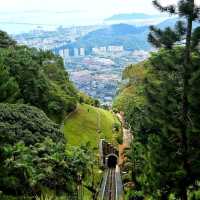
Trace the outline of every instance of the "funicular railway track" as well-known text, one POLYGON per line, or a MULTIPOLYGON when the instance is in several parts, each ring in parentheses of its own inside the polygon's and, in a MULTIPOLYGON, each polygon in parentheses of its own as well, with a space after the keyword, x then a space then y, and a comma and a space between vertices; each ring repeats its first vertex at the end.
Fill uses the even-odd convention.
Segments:
POLYGON ((124 199, 123 196, 123 187, 121 179, 120 169, 118 165, 118 156, 119 152, 118 151, 114 146, 102 139, 100 142, 100 151, 101 165, 104 169, 104 174, 102 180, 101 185, 98 196, 98 200, 120 200, 124 199))
POLYGON ((105 186, 105 190, 103 200, 116 200, 116 187, 115 172, 115 168, 110 168, 109 170, 108 168, 107 179, 105 186))

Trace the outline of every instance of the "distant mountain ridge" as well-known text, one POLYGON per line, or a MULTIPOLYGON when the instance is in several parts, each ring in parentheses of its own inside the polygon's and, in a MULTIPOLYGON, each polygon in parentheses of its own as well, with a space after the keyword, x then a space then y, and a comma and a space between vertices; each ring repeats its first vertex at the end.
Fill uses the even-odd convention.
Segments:
POLYGON ((83 47, 88 49, 92 49, 94 47, 99 47, 113 45, 122 45, 127 50, 137 50, 142 49, 147 50, 151 47, 150 46, 147 42, 144 42, 144 38, 147 39, 148 26, 144 26, 138 27, 132 25, 124 24, 118 24, 114 25, 108 26, 105 28, 99 29, 95 31, 93 31, 89 33, 85 36, 81 38, 76 42, 71 44, 70 47, 83 47))
MULTIPOLYGON (((177 21, 182 20, 175 17, 174 18, 170 18, 165 20, 157 25, 158 28, 163 29, 167 27, 169 27, 174 28, 177 22, 177 21)), ((195 28, 199 26, 199 23, 197 22, 193 22, 193 28, 195 28)), ((185 20, 183 19, 182 19, 183 21, 185 20)))
MULTIPOLYGON (((126 51, 127 50, 133 51, 136 50, 144 50, 149 51, 153 47, 149 44, 147 40, 149 31, 149 26, 136 26, 123 23, 119 24, 118 24, 107 26, 105 27, 91 32, 84 36, 80 38, 75 42, 67 46, 69 48, 75 48, 75 47, 79 48, 84 47, 90 54, 93 47, 100 47, 112 45, 120 46, 122 45, 126 51)), ((169 27, 174 28, 175 24, 176 24, 177 20, 176 18, 170 18, 156 25, 157 28, 165 29, 163 28, 169 27)), ((196 22, 193 27, 197 26, 196 22)))
POLYGON ((104 20, 105 21, 114 21, 119 20, 123 21, 128 20, 145 19, 156 18, 160 16, 156 15, 150 15, 142 13, 123 13, 121 14, 117 14, 110 17, 104 20))
POLYGON ((128 34, 137 34, 145 31, 148 27, 146 26, 142 26, 138 27, 133 25, 126 24, 120 23, 122 24, 115 24, 102 29, 99 29, 95 31, 91 32, 87 35, 85 37, 86 39, 89 35, 90 36, 94 34, 105 34, 103 35, 107 34, 108 35, 113 34, 117 35, 128 34))

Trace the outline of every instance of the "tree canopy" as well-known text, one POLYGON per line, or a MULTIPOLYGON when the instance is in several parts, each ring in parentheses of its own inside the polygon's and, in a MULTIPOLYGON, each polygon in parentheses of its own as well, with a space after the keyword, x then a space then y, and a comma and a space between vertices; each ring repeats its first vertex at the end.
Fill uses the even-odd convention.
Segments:
POLYGON ((127 123, 131 128, 134 134, 134 141, 128 153, 128 159, 131 164, 129 168, 133 175, 129 178, 135 183, 135 188, 129 189, 129 198, 142 198, 149 196, 155 199, 169 199, 173 196, 176 199, 186 200, 199 198, 194 191, 199 191, 200 172, 199 168, 200 164, 198 157, 200 156, 199 145, 200 130, 199 123, 199 88, 197 83, 200 78, 199 73, 200 52, 199 51, 199 27, 193 30, 192 23, 199 20, 199 7, 195 5, 194 0, 181 0, 177 5, 171 5, 164 7, 157 1, 153 1, 154 5, 162 12, 179 15, 181 19, 177 24, 175 29, 167 28, 163 30, 150 26, 149 42, 153 44, 159 51, 152 53, 149 59, 142 63, 138 71, 138 65, 132 65, 125 69, 123 74, 126 81, 125 89, 130 86, 134 88, 131 99, 124 103, 122 107, 125 113, 127 123), (142 74, 143 78, 138 79, 142 74))
MULTIPOLYGON (((0 82, 0 90, 1 94, 4 94, 0 97, 1 102, 11 102, 13 103, 20 102, 32 105, 37 107, 43 110, 47 115, 53 119, 57 119, 57 121, 62 118, 64 114, 73 111, 76 107, 76 103, 78 99, 76 90, 72 83, 69 79, 69 75, 65 70, 63 62, 60 57, 55 55, 49 51, 45 51, 37 50, 33 48, 29 48, 25 46, 20 46, 16 45, 11 47, 7 46, 7 48, 0 48, 0 75, 2 78, 0 82)), ((0 42, 4 43, 8 40, 7 35, 1 38, 0 42)))
POLYGON ((50 120, 47 117, 43 112, 36 108, 20 104, 0 104, 0 158, 1 156, 0 165, 0 190, 9 195, 23 195, 27 194, 32 195, 36 194, 40 191, 42 186, 47 186, 51 183, 50 187, 65 190, 67 190, 66 186, 67 180, 65 175, 67 170, 67 164, 65 164, 65 140, 63 134, 59 131, 59 127, 50 120))

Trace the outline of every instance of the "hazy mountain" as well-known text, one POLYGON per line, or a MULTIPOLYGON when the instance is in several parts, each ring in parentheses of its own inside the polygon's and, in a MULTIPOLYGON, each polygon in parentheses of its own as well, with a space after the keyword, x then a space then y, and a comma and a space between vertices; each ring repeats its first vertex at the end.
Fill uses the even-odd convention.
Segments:
POLYGON ((168 19, 167 19, 157 25, 158 28, 163 29, 167 27, 169 27, 173 28, 175 25, 177 21, 177 18, 170 18, 168 19))
MULTIPOLYGON (((107 26, 106 27, 93 31, 82 37, 77 40, 77 42, 71 44, 67 47, 75 48, 73 47, 84 47, 86 50, 86 52, 90 53, 92 48, 95 47, 99 47, 113 45, 120 45, 124 46, 125 50, 147 50, 147 51, 151 49, 151 45, 148 43, 147 39, 149 31, 149 26, 137 26, 126 24, 117 24, 113 25, 107 26)), ((163 29, 169 26, 173 28, 178 20, 175 18, 170 18, 156 25, 159 28, 163 29)), ((198 24, 196 23, 195 22, 194 27, 198 24)))
POLYGON ((105 20, 105 21, 124 20, 124 21, 128 20, 143 19, 147 19, 159 17, 158 15, 150 15, 142 13, 125 13, 123 14, 117 14, 110 17, 106 19, 105 20))
POLYGON ((135 50, 142 49, 146 50, 150 49, 150 46, 147 41, 148 26, 146 26, 138 27, 126 24, 115 24, 117 25, 112 25, 105 28, 94 31, 89 33, 85 36, 81 38, 75 43, 74 43, 69 46, 76 47, 83 47, 91 49, 91 48, 96 47, 106 46, 113 45, 123 45, 126 50, 135 50))
MULTIPOLYGON (((165 20, 157 25, 158 28, 163 29, 167 27, 169 27, 174 28, 178 20, 181 20, 177 18, 170 18, 166 20, 165 20)), ((199 27, 199 23, 195 22, 194 24, 193 22, 193 28, 197 27, 198 25, 199 27)), ((184 22, 184 19, 183 20, 184 22)))

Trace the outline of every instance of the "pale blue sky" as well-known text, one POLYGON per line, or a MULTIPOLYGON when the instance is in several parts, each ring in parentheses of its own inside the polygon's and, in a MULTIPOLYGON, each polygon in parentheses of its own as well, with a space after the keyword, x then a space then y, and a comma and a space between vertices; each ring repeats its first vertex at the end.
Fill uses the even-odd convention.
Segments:
MULTIPOLYGON (((65 26, 78 25, 85 25, 98 24, 102 23, 103 19, 112 16, 113 14, 126 13, 140 12, 148 14, 154 14, 158 13, 156 9, 152 6, 152 0, 0 0, 0 28, 7 31, 11 33, 16 32, 32 29, 33 28, 29 26, 43 24, 49 26, 56 26, 61 25, 65 26)), ((175 0, 159 0, 164 4, 174 3, 178 1, 175 0)), ((200 0, 195 1, 200 2, 200 0)))
MULTIPOLYGON (((152 5, 152 0, 0 0, 0 12, 11 11, 17 11, 34 10, 38 10, 45 11, 43 10, 54 11, 86 11, 97 15, 101 15, 101 16, 110 14, 111 15, 115 13, 132 12, 139 12, 152 13, 156 12, 152 5)), ((161 0, 161 2, 169 3, 173 2, 177 2, 174 0, 161 0)))

